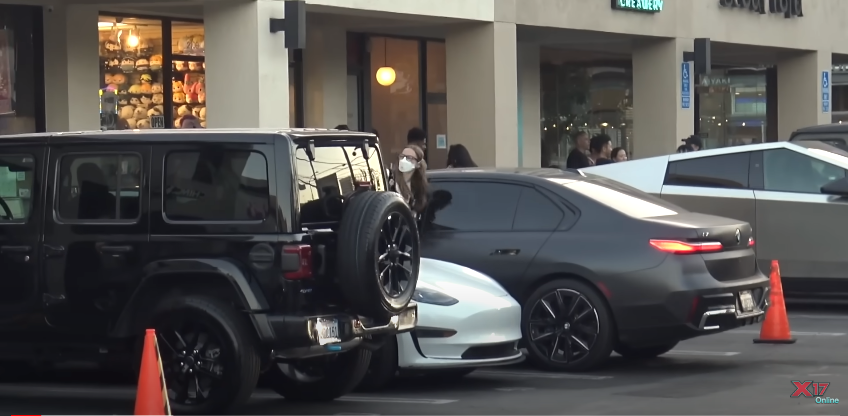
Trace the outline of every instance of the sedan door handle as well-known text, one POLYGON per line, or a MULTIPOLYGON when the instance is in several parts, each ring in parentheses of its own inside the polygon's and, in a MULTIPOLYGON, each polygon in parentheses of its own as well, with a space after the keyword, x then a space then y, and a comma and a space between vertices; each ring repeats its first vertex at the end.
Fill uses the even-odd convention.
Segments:
POLYGON ((513 256, 519 254, 520 250, 521 249, 497 249, 490 253, 490 255, 504 255, 513 256))
POLYGON ((54 245, 46 244, 42 247, 44 247, 44 255, 47 257, 58 257, 64 255, 65 249, 62 245, 54 245))
POLYGON ((32 247, 28 246, 0 246, 0 253, 7 254, 5 253, 24 254, 32 252, 32 247))
POLYGON ((109 254, 123 254, 128 253, 133 251, 133 247, 128 245, 122 246, 101 246, 99 251, 104 254, 108 253, 109 254))

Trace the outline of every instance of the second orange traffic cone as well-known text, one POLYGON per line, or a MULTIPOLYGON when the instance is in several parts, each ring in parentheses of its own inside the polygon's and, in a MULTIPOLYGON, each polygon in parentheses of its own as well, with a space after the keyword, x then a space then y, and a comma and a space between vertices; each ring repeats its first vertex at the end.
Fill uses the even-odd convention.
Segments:
POLYGON ((774 259, 771 264, 770 281, 770 306, 766 312, 765 319, 762 325, 759 338, 754 339, 754 343, 778 344, 794 344, 796 340, 792 338, 784 300, 778 261, 774 259))
POLYGON ((154 329, 147 329, 145 337, 140 368, 137 395, 134 415, 153 415, 162 416, 171 414, 159 349, 154 329))

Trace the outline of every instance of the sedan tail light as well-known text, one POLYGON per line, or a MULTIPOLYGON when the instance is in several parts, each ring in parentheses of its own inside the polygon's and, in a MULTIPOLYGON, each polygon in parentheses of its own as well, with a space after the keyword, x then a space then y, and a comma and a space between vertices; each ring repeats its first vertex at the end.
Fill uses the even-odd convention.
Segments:
POLYGON ((723 245, 719 242, 686 242, 674 240, 658 240, 652 239, 650 241, 650 245, 663 252, 674 254, 687 254, 722 251, 723 245))

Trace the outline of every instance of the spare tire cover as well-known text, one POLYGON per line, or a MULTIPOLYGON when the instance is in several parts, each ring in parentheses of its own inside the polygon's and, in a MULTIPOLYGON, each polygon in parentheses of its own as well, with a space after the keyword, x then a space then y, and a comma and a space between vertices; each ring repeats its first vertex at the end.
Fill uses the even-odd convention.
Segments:
POLYGON ((419 236, 414 214, 404 200, 397 193, 368 191, 357 195, 346 203, 339 230, 336 267, 339 285, 346 300, 357 313, 371 318, 382 319, 400 312, 405 308, 413 297, 417 282, 420 263, 419 236))

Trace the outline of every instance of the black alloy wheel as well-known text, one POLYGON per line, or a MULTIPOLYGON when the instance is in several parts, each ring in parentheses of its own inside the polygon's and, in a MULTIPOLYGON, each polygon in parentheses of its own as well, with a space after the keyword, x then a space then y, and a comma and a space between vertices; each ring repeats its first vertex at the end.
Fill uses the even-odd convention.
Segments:
POLYGON ((413 273, 413 241, 415 237, 407 218, 397 213, 390 213, 388 217, 383 223, 380 234, 377 240, 377 266, 379 273, 380 285, 386 295, 394 299, 400 297, 414 280, 413 273))
POLYGON ((581 371, 595 368, 610 357, 614 338, 612 318, 605 303, 597 292, 581 282, 568 280, 559 280, 542 285, 528 300, 523 319, 524 336, 527 341, 530 360, 545 369, 550 370, 581 371))
POLYGON ((189 324, 161 333, 157 335, 169 399, 177 404, 192 405, 200 404, 209 399, 213 387, 221 382, 225 368, 222 358, 222 353, 230 353, 208 328, 195 324, 189 324))
POLYGON ((207 296, 188 295, 166 299, 156 309, 148 326, 156 329, 158 345, 169 402, 174 414, 228 414, 246 402, 254 391, 260 372, 259 348, 252 324, 246 316, 231 306, 228 301, 207 296))

